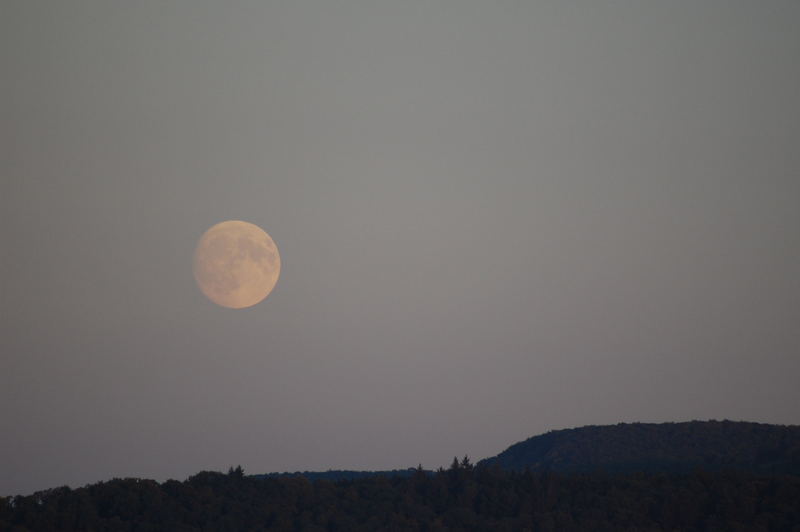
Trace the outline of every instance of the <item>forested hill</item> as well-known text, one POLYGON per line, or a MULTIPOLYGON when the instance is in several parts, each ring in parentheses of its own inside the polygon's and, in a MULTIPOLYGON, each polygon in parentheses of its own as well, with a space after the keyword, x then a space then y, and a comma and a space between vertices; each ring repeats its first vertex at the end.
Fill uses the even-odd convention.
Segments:
MULTIPOLYGON (((712 471, 730 470, 762 474, 787 474, 800 475, 800 426, 790 426, 728 421, 694 421, 690 422, 653 424, 639 423, 584 427, 552 431, 515 444, 496 456, 479 461, 478 466, 498 466, 503 469, 579 473, 599 471, 623 473, 640 472, 663 473, 690 473, 697 470, 712 471)), ((310 481, 325 480, 333 482, 380 476, 388 477, 407 477, 415 473, 415 468, 396 470, 370 471, 334 470, 319 472, 272 473, 251 475, 255 478, 276 478, 303 477, 310 481)))
POLYGON ((653 472, 676 473, 698 470, 714 471, 735 470, 767 474, 800 474, 800 426, 789 426, 727 421, 691 421, 693 422, 656 424, 640 423, 594 426, 554 431, 517 443, 498 455, 481 461, 479 465, 489 466, 496 465, 504 469, 515 470, 570 472, 606 471, 611 472, 653 472))
POLYGON ((443 530, 552 531, 613 530, 752 530, 777 531, 800 530, 800 427, 712 421, 662 424, 624 424, 557 431, 529 439, 474 467, 466 457, 434 472, 417 469, 376 472, 330 471, 325 473, 246 476, 240 466, 223 473, 201 472, 182 482, 171 480, 161 483, 137 478, 117 479, 76 489, 60 487, 24 496, 0 497, 0 531, 100 531, 289 530, 308 531, 443 530))

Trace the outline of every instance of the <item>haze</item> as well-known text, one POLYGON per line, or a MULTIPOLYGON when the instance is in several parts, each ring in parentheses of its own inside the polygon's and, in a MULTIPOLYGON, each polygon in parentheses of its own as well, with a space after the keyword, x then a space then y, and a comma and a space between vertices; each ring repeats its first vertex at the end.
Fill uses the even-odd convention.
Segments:
POLYGON ((246 472, 439 467, 458 455, 481 459, 535 433, 589 424, 722 418, 789 424, 800 422, 800 148, 800 4, 794 1, 435 1, 163 2, 3 0, 0 19, 0 239, 0 495, 129 476, 168 479, 241 464, 246 472), (224 310, 204 298, 192 280, 192 252, 203 230, 225 219, 249 220, 271 233, 281 251, 282 277, 268 300, 248 310, 224 310))

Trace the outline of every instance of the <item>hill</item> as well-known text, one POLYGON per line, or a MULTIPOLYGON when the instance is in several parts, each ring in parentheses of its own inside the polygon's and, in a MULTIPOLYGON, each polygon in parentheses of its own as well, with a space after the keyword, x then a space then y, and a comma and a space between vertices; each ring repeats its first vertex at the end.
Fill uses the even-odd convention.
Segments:
POLYGON ((640 423, 594 426, 553 431, 515 444, 496 456, 478 462, 482 466, 496 466, 510 470, 552 471, 569 473, 600 471, 622 473, 630 472, 687 473, 697 470, 714 471, 732 470, 763 474, 800 474, 800 427, 729 421, 725 420, 654 424, 640 423))
POLYGON ((434 472, 416 469, 375 472, 340 471, 246 476, 240 466, 225 473, 201 472, 182 482, 170 480, 163 483, 135 478, 111 480, 76 489, 64 487, 41 491, 29 496, 0 497, 0 530, 24 531, 53 531, 110 530, 114 531, 275 530, 321 531, 424 530, 572 531, 591 530, 731 530, 800 531, 800 427, 713 421, 704 422, 594 426, 552 432, 515 444, 502 453, 473 466, 466 457, 434 472))
POLYGON ((295 472, 273 473, 250 475, 253 478, 263 479, 270 478, 291 478, 302 477, 310 481, 316 481, 323 480, 331 482, 335 482, 347 480, 357 480, 372 477, 382 476, 387 478, 398 477, 410 477, 418 470, 414 468, 407 469, 372 471, 344 470, 330 470, 322 472, 309 471, 299 472, 295 472))

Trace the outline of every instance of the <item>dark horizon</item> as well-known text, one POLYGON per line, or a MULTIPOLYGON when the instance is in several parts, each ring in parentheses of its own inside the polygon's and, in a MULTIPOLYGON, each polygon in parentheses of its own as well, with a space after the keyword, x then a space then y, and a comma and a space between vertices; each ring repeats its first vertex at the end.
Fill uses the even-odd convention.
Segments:
POLYGON ((178 478, 239 463, 246 471, 403 468, 415 463, 446 466, 454 454, 486 457, 531 435, 574 426, 695 419, 738 419, 781 424, 800 424, 800 207, 799 2, 586 0, 576 3, 457 0, 264 2, 193 0, 124 2, 7 0, 0 18, 0 70, 3 76, 0 129, 0 452, 0 494, 24 493, 59 485, 79 486, 114 477, 178 478), (280 279, 264 302, 238 311, 215 306, 197 287, 191 267, 196 244, 207 228, 225 220, 244 220, 265 229, 280 250, 280 279))
MULTIPOLYGON (((164 482, 187 482, 206 473, 265 479, 304 478, 312 482, 319 481, 335 482, 368 479, 372 477, 407 478, 419 473, 433 474, 463 467, 531 473, 555 473, 567 475, 655 475, 683 475, 695 473, 714 474, 745 473, 765 477, 800 475, 800 426, 726 420, 700 420, 654 423, 631 422, 606 425, 591 425, 550 430, 509 444, 492 456, 476 457, 467 454, 453 456, 448 463, 427 467, 421 463, 401 468, 368 470, 343 470, 337 469, 258 472, 245 470, 238 464, 228 466, 227 471, 199 470, 184 479, 165 478, 164 482)), ((65 487, 73 490, 121 480, 155 481, 135 476, 123 478, 110 478, 82 486, 50 486, 35 493, 56 491, 65 487)), ((28 496, 33 494, 12 494, 5 497, 28 496)))
POLYGON ((181 482, 172 480, 162 483, 136 478, 114 479, 78 489, 56 488, 25 497, 0 498, 0 529, 54 532, 58 530, 326 530, 334 531, 417 530, 577 531, 592 530, 757 530, 781 532, 795 529, 800 521, 800 428, 726 421, 646 424, 636 423, 555 431, 519 442, 493 458, 475 463, 468 456, 454 457, 449 466, 432 471, 421 467, 381 472, 336 471, 275 475, 247 475, 239 465, 224 472, 201 471, 181 482))

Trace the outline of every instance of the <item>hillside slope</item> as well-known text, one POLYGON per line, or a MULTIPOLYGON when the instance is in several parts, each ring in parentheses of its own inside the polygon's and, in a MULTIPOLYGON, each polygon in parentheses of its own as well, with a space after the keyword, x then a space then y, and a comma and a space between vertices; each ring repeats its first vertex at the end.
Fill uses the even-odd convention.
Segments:
POLYGON ((726 421, 691 421, 693 422, 655 424, 641 423, 594 426, 554 431, 515 444, 496 456, 482 461, 478 465, 489 466, 495 465, 504 469, 519 470, 571 472, 606 471, 613 472, 688 472, 698 469, 711 471, 724 470, 736 470, 768 474, 775 473, 800 474, 800 426, 788 426, 726 421))

